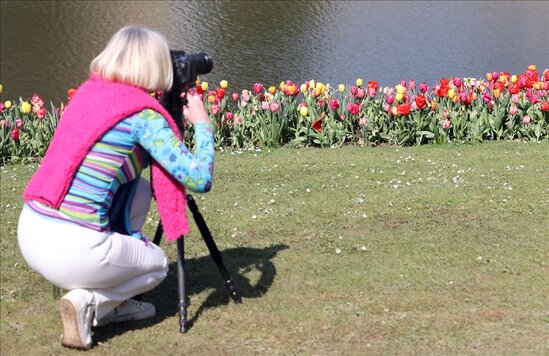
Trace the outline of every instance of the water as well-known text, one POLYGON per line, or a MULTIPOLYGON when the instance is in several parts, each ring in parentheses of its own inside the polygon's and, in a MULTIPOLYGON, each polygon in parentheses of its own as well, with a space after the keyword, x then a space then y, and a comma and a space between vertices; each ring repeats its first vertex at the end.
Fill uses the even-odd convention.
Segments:
POLYGON ((37 94, 56 103, 66 99, 67 89, 77 86, 88 77, 88 65, 118 29, 129 24, 142 24, 163 33, 172 47, 194 53, 201 51, 209 52, 214 58, 214 71, 200 78, 216 86, 221 79, 229 80, 229 90, 251 89, 255 82, 278 86, 280 81, 291 80, 297 83, 312 79, 333 85, 354 83, 357 78, 378 80, 381 85, 394 85, 401 80, 413 79, 431 85, 441 78, 450 76, 481 77, 488 71, 523 72, 529 64, 536 64, 540 72, 549 67, 549 2, 509 1, 433 1, 425 2, 403 1, 221 1, 1 1, 0 83, 4 86, 1 101, 37 94))

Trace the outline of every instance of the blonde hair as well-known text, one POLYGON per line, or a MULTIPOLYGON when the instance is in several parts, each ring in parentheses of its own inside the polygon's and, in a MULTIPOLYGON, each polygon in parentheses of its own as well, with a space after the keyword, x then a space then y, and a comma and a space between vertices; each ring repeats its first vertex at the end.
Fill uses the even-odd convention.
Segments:
POLYGON ((169 48, 166 38, 162 35, 147 28, 136 26, 128 26, 119 30, 111 39, 104 50, 90 63, 90 73, 98 74, 105 80, 121 82, 142 88, 151 91, 161 91, 170 89, 173 81, 173 71, 169 48))

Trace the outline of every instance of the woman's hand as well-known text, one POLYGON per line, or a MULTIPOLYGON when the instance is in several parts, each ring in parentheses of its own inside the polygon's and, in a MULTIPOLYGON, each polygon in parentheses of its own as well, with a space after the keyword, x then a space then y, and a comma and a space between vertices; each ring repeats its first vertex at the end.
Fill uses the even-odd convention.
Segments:
POLYGON ((203 102, 198 95, 190 93, 186 94, 187 104, 183 108, 183 113, 185 118, 193 125, 198 122, 209 122, 210 120, 205 108, 203 102))

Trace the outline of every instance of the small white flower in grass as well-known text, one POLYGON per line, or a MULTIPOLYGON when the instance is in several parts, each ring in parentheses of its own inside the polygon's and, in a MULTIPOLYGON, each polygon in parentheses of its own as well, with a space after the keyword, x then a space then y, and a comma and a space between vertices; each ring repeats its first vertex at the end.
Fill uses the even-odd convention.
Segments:
POLYGON ((307 193, 310 193, 311 191, 308 187, 306 190, 307 193))
POLYGON ((256 215, 252 215, 252 219, 256 219, 258 217, 256 215))
POLYGON ((341 253, 341 249, 340 248, 336 248, 335 252, 337 253, 335 254, 340 254, 341 253))
POLYGON ((365 245, 364 244, 361 248, 362 251, 366 251, 367 249, 365 245))
POLYGON ((479 256, 475 259, 480 262, 480 260, 481 262, 483 258, 482 257, 482 256, 479 256))

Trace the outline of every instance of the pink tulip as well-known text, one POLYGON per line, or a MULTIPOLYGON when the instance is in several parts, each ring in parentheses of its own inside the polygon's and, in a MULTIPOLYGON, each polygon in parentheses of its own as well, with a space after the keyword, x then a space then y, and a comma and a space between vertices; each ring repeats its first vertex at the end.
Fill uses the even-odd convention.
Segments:
POLYGON ((264 110, 268 110, 269 108, 269 102, 267 101, 263 101, 261 105, 261 108, 264 110))
POLYGON ((213 115, 217 115, 218 114, 220 110, 220 106, 216 104, 215 104, 211 106, 211 112, 213 115))
POLYGON ((494 109, 492 108, 496 105, 495 104, 494 100, 491 100, 488 104, 488 108, 490 109, 494 109))
POLYGON ((5 106, 3 102, 0 102, 0 113, 4 111, 3 110, 5 109, 5 106))
POLYGON ((365 89, 361 88, 358 88, 357 95, 357 97, 361 99, 365 97, 366 92, 365 89))
POLYGON ((518 111, 517 107, 513 105, 512 105, 509 110, 509 112, 511 115, 515 115, 518 111))
POLYGON ((354 103, 348 103, 348 105, 347 107, 349 112, 354 115, 357 115, 359 111, 359 105, 354 103))
POLYGON ((31 104, 32 104, 34 108, 38 108, 43 107, 44 103, 44 101, 37 95, 39 94, 34 94, 31 99, 31 104))
POLYGON ((383 103, 383 109, 387 112, 389 112, 391 109, 391 105, 389 103, 385 103, 384 105, 383 103))
POLYGON ((450 128, 451 126, 451 121, 446 119, 445 118, 442 122, 442 128, 445 129, 445 130, 450 128))
POLYGON ((244 102, 248 102, 250 99, 251 94, 250 93, 248 90, 243 90, 241 96, 242 101, 244 102))
POLYGON ((455 87, 459 87, 462 83, 462 82, 461 78, 457 77, 454 77, 453 79, 453 83, 455 87))
POLYGON ((234 124, 239 125, 243 122, 241 121, 243 121, 241 116, 237 115, 235 115, 234 118, 234 124))
POLYGON ((536 95, 531 95, 529 99, 530 99, 531 103, 535 105, 535 104, 539 102, 539 97, 536 95))
POLYGON ((264 88, 262 84, 258 83, 255 83, 253 89, 256 94, 259 94, 263 89, 264 88))
POLYGON ((402 80, 400 81, 400 85, 401 85, 406 88, 406 81, 402 80))
POLYGON ((340 119, 342 122, 345 118, 345 114, 341 113, 343 114, 340 114, 340 119))
POLYGON ((421 92, 424 93, 428 90, 428 86, 427 84, 423 82, 423 83, 420 84, 420 88, 419 86, 421 92))
POLYGON ((37 109, 35 108, 33 108, 33 112, 36 114, 38 119, 42 120, 46 115, 46 109, 43 107, 41 107, 37 109))
POLYGON ((361 126, 363 126, 367 124, 367 119, 366 117, 362 117, 361 119, 360 117, 359 124, 361 126))
POLYGON ((492 80, 495 81, 498 79, 500 73, 496 72, 493 72, 492 75, 492 80))
POLYGON ((517 103, 519 103, 520 99, 518 94, 513 94, 511 97, 511 101, 516 104, 517 103))
POLYGON ((233 113, 231 112, 227 112, 226 114, 225 112, 225 117, 226 121, 229 121, 233 119, 233 113))
POLYGON ((416 86, 416 84, 414 80, 410 80, 408 84, 408 85, 410 89, 410 90, 414 90, 416 86))
POLYGON ((352 86, 350 92, 352 96, 356 96, 358 91, 358 88, 356 86, 352 86))
POLYGON ((446 119, 448 117, 449 113, 450 112, 446 109, 444 109, 442 115, 443 115, 443 119, 446 119))
POLYGON ((330 108, 334 111, 338 109, 340 106, 339 101, 337 99, 333 98, 331 100, 330 98, 329 104, 330 108))
POLYGON ((368 96, 372 98, 376 96, 376 89, 374 88, 368 88, 368 96))
POLYGON ((15 125, 17 128, 21 128, 22 127, 24 123, 22 122, 24 121, 18 118, 15 121, 15 125))
POLYGON ((232 100, 236 102, 238 100, 239 96, 240 95, 236 92, 232 93, 232 100))
POLYGON ((393 95, 391 94, 387 96, 386 101, 389 105, 392 105, 395 99, 393 95))
POLYGON ((272 102, 270 106, 270 110, 274 113, 275 113, 279 110, 280 106, 281 105, 277 102, 272 102))
POLYGON ((528 115, 524 115, 523 120, 522 119, 523 124, 529 124, 531 120, 530 116, 528 115))

